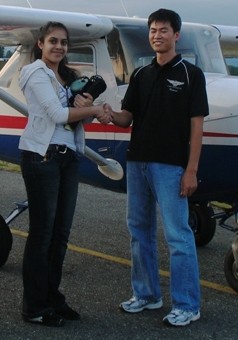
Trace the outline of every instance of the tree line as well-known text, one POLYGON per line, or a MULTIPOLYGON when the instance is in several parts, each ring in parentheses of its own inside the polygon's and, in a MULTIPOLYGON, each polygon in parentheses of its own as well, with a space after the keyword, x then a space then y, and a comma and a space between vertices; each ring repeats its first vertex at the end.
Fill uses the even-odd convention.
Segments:
POLYGON ((10 49, 5 48, 4 46, 0 46, 0 58, 6 58, 6 59, 10 58, 13 53, 10 49))

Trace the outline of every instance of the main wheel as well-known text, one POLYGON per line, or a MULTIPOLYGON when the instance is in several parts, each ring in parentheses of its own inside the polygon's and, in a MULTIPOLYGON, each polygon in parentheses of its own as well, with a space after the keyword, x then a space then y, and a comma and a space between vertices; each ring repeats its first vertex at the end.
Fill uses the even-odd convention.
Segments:
POLYGON ((4 265, 6 262, 8 258, 10 251, 12 247, 12 235, 10 230, 7 224, 2 216, 0 214, 0 267, 4 265))
POLYGON ((225 257, 224 262, 224 271, 226 279, 231 288, 235 291, 238 292, 238 264, 235 263, 235 261, 233 253, 232 248, 230 248, 225 257))
POLYGON ((201 205, 197 204, 190 204, 189 207, 189 224, 194 233, 196 245, 199 246, 203 246, 209 243, 212 239, 215 233, 216 227, 216 222, 214 218, 213 219, 214 212, 212 208, 204 204, 201 205))

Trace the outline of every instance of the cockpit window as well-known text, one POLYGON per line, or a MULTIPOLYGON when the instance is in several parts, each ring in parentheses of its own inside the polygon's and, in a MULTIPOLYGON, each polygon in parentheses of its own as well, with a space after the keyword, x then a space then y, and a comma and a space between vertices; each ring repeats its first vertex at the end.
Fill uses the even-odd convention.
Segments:
POLYGON ((227 65, 230 75, 233 75, 238 76, 238 59, 237 57, 223 56, 225 57, 225 61, 227 65))
POLYGON ((73 68, 80 76, 86 76, 91 77, 94 73, 95 75, 95 60, 94 62, 95 57, 94 48, 90 46, 80 46, 80 47, 70 50, 68 54, 67 53, 67 57, 69 64, 69 66, 73 68))

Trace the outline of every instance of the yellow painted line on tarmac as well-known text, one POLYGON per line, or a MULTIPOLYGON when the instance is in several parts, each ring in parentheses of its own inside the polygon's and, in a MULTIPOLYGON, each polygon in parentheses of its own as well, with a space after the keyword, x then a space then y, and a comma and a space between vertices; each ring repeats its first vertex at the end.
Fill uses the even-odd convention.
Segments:
POLYGON ((18 236, 26 237, 29 235, 27 234, 29 233, 18 230, 13 229, 9 228, 11 229, 11 233, 18 236))
MULTIPOLYGON (((117 263, 124 265, 131 266, 131 262, 130 260, 115 256, 96 251, 81 247, 72 244, 68 244, 68 249, 75 252, 84 254, 92 256, 117 263)), ((237 295, 237 293, 231 288, 227 286, 204 280, 200 280, 200 282, 201 286, 225 293, 234 294, 232 295, 237 295)), ((23 237, 27 237, 29 233, 14 229, 11 229, 12 234, 15 235, 23 237)), ((160 270, 160 275, 165 277, 169 277, 170 275, 168 271, 160 270)))
POLYGON ((213 289, 221 292, 237 295, 237 293, 231 288, 227 286, 222 285, 212 282, 211 282, 204 280, 200 280, 201 285, 204 287, 213 289))
POLYGON ((68 249, 69 249, 76 252, 85 254, 100 258, 111 261, 117 263, 125 265, 131 265, 131 261, 127 259, 122 258, 110 255, 96 251, 85 248, 80 247, 70 244, 68 244, 68 249))

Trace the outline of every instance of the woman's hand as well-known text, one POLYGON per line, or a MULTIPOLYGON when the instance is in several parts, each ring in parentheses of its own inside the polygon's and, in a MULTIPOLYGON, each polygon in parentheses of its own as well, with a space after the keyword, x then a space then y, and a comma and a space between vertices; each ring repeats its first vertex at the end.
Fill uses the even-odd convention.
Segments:
POLYGON ((83 95, 78 94, 78 95, 75 96, 74 103, 74 107, 79 108, 92 106, 93 104, 93 97, 88 93, 83 93, 83 95))

